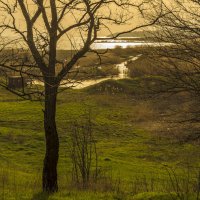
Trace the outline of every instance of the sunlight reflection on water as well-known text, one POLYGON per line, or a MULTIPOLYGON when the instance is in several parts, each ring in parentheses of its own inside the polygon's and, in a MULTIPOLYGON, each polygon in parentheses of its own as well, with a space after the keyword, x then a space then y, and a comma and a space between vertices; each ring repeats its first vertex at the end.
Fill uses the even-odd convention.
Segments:
POLYGON ((132 47, 130 48, 132 48, 140 46, 152 46, 150 47, 155 46, 153 47, 160 46, 165 46, 168 44, 166 43, 147 42, 123 42, 125 43, 121 42, 117 42, 109 43, 107 42, 103 43, 105 42, 101 42, 99 43, 95 42, 94 44, 93 42, 92 48, 95 49, 113 49, 119 46, 119 47, 124 48, 132 47))

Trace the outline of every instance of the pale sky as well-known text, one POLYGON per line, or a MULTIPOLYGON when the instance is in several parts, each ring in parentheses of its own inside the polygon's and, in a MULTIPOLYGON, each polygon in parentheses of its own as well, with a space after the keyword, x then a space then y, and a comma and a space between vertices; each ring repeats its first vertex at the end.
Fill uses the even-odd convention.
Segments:
MULTIPOLYGON (((130 13, 133 17, 127 24, 118 26, 116 25, 106 24, 112 32, 113 33, 125 31, 140 25, 142 25, 146 23, 139 12, 136 9, 132 8, 130 9, 129 10, 129 15, 130 13)), ((15 18, 17 26, 20 30, 25 31, 26 29, 25 21, 23 16, 20 10, 20 8, 19 7, 17 11, 16 9, 15 18)), ((80 36, 81 35, 76 35, 80 32, 78 31, 75 32, 70 32, 68 36, 65 35, 65 37, 61 39, 59 44, 62 46, 66 46, 70 44, 67 42, 68 38, 69 37, 73 39, 75 44, 76 42, 76 37, 80 36), (75 37, 73 38, 73 36, 77 36, 75 37)), ((78 16, 78 14, 74 15, 74 17, 72 14, 68 15, 64 20, 64 22, 62 22, 62 26, 66 27, 74 23, 74 18, 78 16)), ((29 11, 32 15, 37 9, 37 5, 36 5, 30 0, 24 0, 28 2, 28 7, 29 11)), ((37 22, 36 26, 39 31, 46 32, 42 18, 40 17, 37 22)), ((5 16, 1 11, 0 13, 0 21, 4 21, 7 22, 11 19, 7 16, 5 16)), ((120 8, 116 9, 113 5, 111 8, 112 14, 116 15, 120 13, 120 8)), ((106 36, 111 34, 107 31, 103 30, 100 31, 98 36, 106 36)), ((108 17, 109 12, 107 8, 105 7, 101 10, 100 14, 106 14, 108 17)), ((14 32, 8 31, 4 33, 6 34, 4 35, 11 37, 15 37, 15 36, 14 32)), ((144 11, 148 13, 152 10, 149 8, 144 11)), ((140 2, 143 0, 130 0, 135 3, 136 1, 140 2)))
MULTIPOLYGON (((131 13, 133 14, 134 12, 134 18, 129 21, 126 25, 121 26, 111 25, 109 23, 109 28, 111 29, 113 33, 118 32, 123 30, 127 30, 132 27, 142 24, 144 22, 139 13, 135 11, 137 10, 131 9, 130 12, 131 13)), ((23 30, 25 27, 25 21, 19 9, 18 9, 15 14, 15 17, 17 24, 18 27, 23 30)), ((36 8, 34 5, 33 7, 34 3, 29 3, 29 7, 30 13, 36 10, 36 8)), ((42 28, 43 24, 41 19, 39 19, 37 24, 37 28, 40 28, 42 31, 42 28)), ((71 19, 67 19, 66 17, 66 23, 63 23, 63 25, 72 23, 72 21, 73 17, 68 17, 71 19)), ((5 19, 5 15, 4 17, 3 14, 0 14, 0 19, 1 21, 5 19)), ((101 35, 105 35, 110 33, 104 32, 106 31, 101 31, 101 35)), ((118 10, 116 10, 113 6, 112 11, 113 12, 118 12, 118 10)), ((108 12, 105 7, 104 10, 101 10, 102 13, 107 12, 108 12)), ((5 33, 11 36, 13 36, 13 33, 9 32, 10 33, 5 33)), ((6 21, 10 20, 9 19, 6 15, 6 21)), ((28 0, 28 2, 32 2, 29 0, 28 0)))

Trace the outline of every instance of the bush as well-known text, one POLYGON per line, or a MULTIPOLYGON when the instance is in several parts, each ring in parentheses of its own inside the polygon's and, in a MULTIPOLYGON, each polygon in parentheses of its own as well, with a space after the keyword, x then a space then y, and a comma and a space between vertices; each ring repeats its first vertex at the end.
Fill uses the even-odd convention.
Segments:
POLYGON ((152 60, 143 56, 142 55, 139 59, 133 62, 129 63, 128 67, 129 69, 129 76, 133 78, 136 77, 146 76, 153 75, 162 75, 163 73, 161 69, 163 69, 158 65, 160 65, 158 61, 156 64, 155 60, 152 60))
POLYGON ((81 187, 84 188, 88 188, 91 182, 96 182, 98 177, 98 158, 96 146, 96 142, 94 138, 91 119, 89 114, 89 116, 88 120, 86 123, 82 124, 75 122, 74 123, 71 130, 71 136, 70 134, 71 140, 71 158, 73 167, 72 168, 72 180, 76 185, 81 187))

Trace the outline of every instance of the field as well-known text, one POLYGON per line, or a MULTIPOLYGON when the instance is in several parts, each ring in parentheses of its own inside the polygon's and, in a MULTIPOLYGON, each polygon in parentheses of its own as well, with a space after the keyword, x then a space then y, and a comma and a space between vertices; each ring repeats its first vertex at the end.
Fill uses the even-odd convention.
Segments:
MULTIPOLYGON (((199 146, 192 141, 186 142, 177 141, 174 136, 170 138, 170 131, 162 131, 160 126, 164 127, 168 125, 168 122, 163 122, 163 115, 166 111, 158 107, 166 106, 166 102, 158 103, 159 99, 146 100, 136 95, 119 94, 121 93, 114 94, 109 92, 100 93, 95 89, 96 87, 81 91, 66 91, 59 96, 57 117, 58 127, 61 142, 59 168, 59 182, 61 190, 59 195, 64 199, 71 199, 68 196, 72 195, 74 199, 100 199, 114 198, 113 190, 102 185, 100 191, 109 190, 105 193, 85 192, 80 196, 76 193, 70 192, 70 175, 71 167, 70 163, 68 139, 69 125, 73 120, 81 120, 85 112, 90 109, 92 113, 92 119, 95 125, 95 135, 99 157, 99 162, 103 169, 107 170, 108 176, 112 176, 113 182, 119 181, 119 194, 123 191, 124 198, 140 192, 155 191, 163 191, 163 183, 169 179, 165 164, 166 165, 177 168, 179 176, 183 175, 189 163, 190 170, 199 165, 200 156, 199 146), (153 180, 153 186, 149 183, 153 180)), ((44 150, 44 140, 42 118, 42 105, 37 102, 21 101, 15 97, 6 92, 1 89, 0 117, 1 125, 0 130, 1 164, 1 197, 4 199, 30 199, 36 194, 40 192, 40 180, 44 150)), ((126 80, 122 81, 118 81, 120 85, 128 84, 126 80)), ((133 80, 131 84, 133 90, 136 83, 138 82, 133 80)), ((55 198, 60 199, 56 194, 55 198)), ((172 105, 167 106, 174 106, 172 100, 172 105)))
MULTIPOLYGON (((58 95, 57 123, 60 140, 60 155, 58 168, 59 192, 52 196, 41 193, 41 179, 43 160, 45 149, 43 126, 43 102, 36 102, 24 101, 0 88, 0 199, 5 200, 13 199, 22 200, 48 200, 62 200, 75 199, 79 200, 112 199, 136 199, 140 200, 151 199, 180 199, 179 194, 186 194, 187 198, 196 199, 195 186, 199 181, 198 177, 200 160, 199 140, 196 139, 194 128, 198 128, 193 125, 177 123, 177 115, 173 113, 178 109, 185 110, 190 106, 186 100, 190 96, 185 93, 172 96, 162 94, 156 96, 149 91, 149 86, 157 86, 157 77, 147 77, 106 81, 94 86, 80 90, 66 90, 58 95), (77 121, 82 124, 90 110, 98 156, 98 162, 103 178, 87 190, 81 190, 74 186, 71 177, 72 165, 70 155, 70 144, 69 140, 72 122, 77 121)), ((186 116, 178 114, 179 118, 186 116)))

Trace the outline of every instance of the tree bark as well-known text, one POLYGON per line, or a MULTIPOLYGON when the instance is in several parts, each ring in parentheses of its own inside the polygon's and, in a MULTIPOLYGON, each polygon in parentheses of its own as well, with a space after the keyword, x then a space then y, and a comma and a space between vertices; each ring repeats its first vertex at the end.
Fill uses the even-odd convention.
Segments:
POLYGON ((59 141, 56 124, 56 107, 57 91, 57 87, 54 86, 54 84, 45 83, 45 100, 44 121, 45 137, 46 141, 46 152, 44 160, 43 173, 43 191, 45 192, 52 193, 57 191, 58 190, 57 177, 57 166, 59 155, 59 141))

